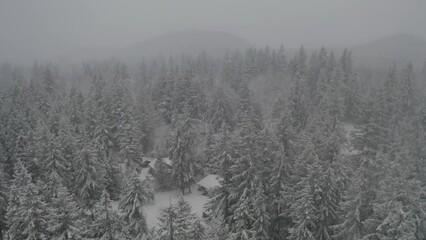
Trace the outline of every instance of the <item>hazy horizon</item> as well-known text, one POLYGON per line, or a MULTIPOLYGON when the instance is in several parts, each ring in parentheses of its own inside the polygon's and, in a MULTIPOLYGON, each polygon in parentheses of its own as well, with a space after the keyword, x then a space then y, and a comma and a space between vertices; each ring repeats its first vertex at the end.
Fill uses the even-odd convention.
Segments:
POLYGON ((43 0, 39 1, 0 1, 0 30, 1 34, 0 49, 0 61, 8 61, 17 62, 49 59, 73 50, 84 48, 123 48, 139 42, 173 32, 190 31, 199 31, 226 32, 242 38, 258 46, 278 46, 282 44, 287 48, 296 48, 302 45, 308 48, 316 48, 324 45, 330 48, 350 47, 401 33, 410 34, 426 39, 426 30, 419 27, 419 23, 426 22, 426 15, 422 12, 426 7, 426 1, 413 1, 405 2, 393 0, 361 1, 346 2, 334 0, 325 2, 314 2, 306 3, 286 1, 221 1, 204 2, 194 0, 163 3, 143 1, 128 1, 124 2, 108 0, 104 1, 62 1, 43 0))

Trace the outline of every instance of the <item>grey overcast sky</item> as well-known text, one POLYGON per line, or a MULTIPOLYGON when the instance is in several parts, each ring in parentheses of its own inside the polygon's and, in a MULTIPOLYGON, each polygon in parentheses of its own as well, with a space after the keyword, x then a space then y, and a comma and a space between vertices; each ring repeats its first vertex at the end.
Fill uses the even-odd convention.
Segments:
POLYGON ((308 47, 318 47, 322 45, 333 47, 351 46, 399 33, 409 33, 426 38, 426 0, 304 0, 300 1, 274 0, 169 0, 146 1, 139 0, 0 0, 0 58, 13 60, 40 58, 79 47, 97 46, 123 47, 145 39, 170 32, 190 30, 224 31, 240 36, 253 43, 262 46, 268 44, 274 46, 282 43, 287 47, 293 48, 303 44, 308 47))

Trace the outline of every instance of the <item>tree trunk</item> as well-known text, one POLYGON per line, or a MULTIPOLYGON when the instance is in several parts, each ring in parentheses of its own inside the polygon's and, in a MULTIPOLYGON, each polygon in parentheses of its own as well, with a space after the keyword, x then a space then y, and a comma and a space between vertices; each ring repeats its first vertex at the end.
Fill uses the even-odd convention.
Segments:
POLYGON ((185 191, 185 185, 183 181, 182 180, 180 186, 181 184, 181 192, 183 196, 185 193, 184 189, 185 191))

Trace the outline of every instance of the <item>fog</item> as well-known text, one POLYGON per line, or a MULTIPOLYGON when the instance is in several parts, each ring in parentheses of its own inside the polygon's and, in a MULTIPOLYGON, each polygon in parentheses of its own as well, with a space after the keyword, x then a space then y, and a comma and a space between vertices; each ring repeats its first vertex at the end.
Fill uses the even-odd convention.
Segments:
POLYGON ((276 46, 283 43, 286 48, 295 48, 302 44, 307 47, 315 48, 324 45, 330 47, 347 47, 367 42, 378 38, 400 33, 407 33, 426 38, 426 29, 423 25, 426 21, 426 1, 414 1, 385 0, 369 1, 342 1, 338 0, 320 1, 250 1, 239 0, 229 1, 224 0, 208 1, 189 0, 181 1, 118 1, 114 0, 94 1, 81 0, 67 1, 42 0, 36 1, 23 1, 1 0, 0 5, 0 61, 18 62, 49 59, 73 50, 85 47, 107 47, 122 48, 143 40, 171 32, 194 30, 221 31, 237 35, 256 45, 262 46, 267 45, 276 46))

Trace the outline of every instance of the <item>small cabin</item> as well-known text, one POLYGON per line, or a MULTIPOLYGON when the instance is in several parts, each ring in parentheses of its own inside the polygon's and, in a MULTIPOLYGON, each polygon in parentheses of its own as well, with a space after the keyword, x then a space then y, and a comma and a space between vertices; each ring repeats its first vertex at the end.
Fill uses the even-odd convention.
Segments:
POLYGON ((222 178, 217 175, 213 174, 210 174, 206 176, 199 181, 197 182, 198 188, 201 191, 206 195, 213 189, 221 186, 220 182, 222 178))

